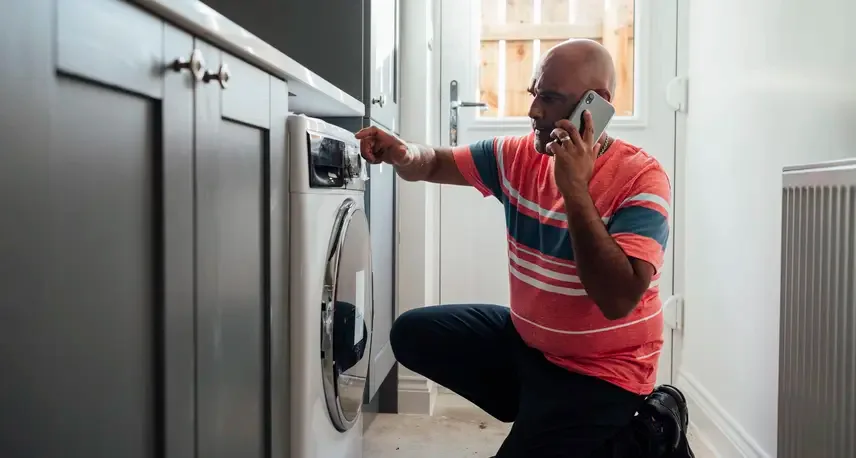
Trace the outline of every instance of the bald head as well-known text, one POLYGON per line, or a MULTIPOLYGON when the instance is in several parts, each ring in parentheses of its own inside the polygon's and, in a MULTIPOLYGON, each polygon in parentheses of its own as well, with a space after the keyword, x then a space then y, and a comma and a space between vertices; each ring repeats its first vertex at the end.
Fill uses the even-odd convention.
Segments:
POLYGON ((614 63, 608 50, 598 42, 587 39, 573 39, 558 44, 551 48, 542 58, 539 66, 541 72, 554 69, 569 78, 577 79, 589 89, 598 90, 607 90, 611 96, 614 92, 616 81, 614 63))
POLYGON ((613 61, 607 49, 595 41, 584 39, 574 39, 556 45, 545 54, 538 65, 529 90, 533 97, 529 112, 535 132, 535 148, 540 152, 545 152, 546 145, 550 140, 550 134, 559 120, 568 118, 580 100, 587 91, 592 90, 611 103, 616 84, 616 77, 613 61))

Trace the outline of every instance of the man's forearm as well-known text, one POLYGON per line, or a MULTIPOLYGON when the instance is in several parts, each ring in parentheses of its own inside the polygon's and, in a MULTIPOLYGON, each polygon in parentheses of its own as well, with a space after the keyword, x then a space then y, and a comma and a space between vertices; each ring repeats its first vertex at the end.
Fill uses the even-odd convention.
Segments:
POLYGON ((424 181, 429 179, 433 173, 436 167, 437 154, 433 147, 411 143, 407 143, 407 152, 403 160, 395 166, 395 170, 400 177, 406 181, 424 181))
POLYGON ((588 295, 598 306, 607 319, 619 319, 630 313, 640 299, 634 268, 627 256, 608 232, 587 190, 581 190, 565 195, 565 208, 568 219, 568 228, 577 268, 577 273, 588 295))
POLYGON ((469 184, 456 165, 452 149, 445 147, 433 147, 409 143, 406 145, 407 151, 404 158, 395 167, 397 174, 406 181, 427 181, 441 184, 464 185, 469 184))

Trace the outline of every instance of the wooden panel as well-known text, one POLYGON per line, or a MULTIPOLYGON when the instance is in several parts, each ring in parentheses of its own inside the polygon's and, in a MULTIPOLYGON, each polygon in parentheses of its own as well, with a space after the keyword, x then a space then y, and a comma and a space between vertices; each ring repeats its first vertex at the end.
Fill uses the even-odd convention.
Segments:
POLYGON ((554 40, 574 38, 581 38, 600 39, 602 30, 600 25, 585 25, 571 24, 565 23, 527 24, 510 24, 482 25, 481 40, 531 40, 535 39, 548 40, 554 40))
POLYGON ((480 54, 481 60, 479 80, 479 101, 483 102, 488 104, 488 109, 480 112, 480 116, 487 117, 494 117, 498 116, 499 80, 499 42, 495 41, 483 41, 481 44, 480 54))
MULTIPOLYGON (((562 23, 567 24, 569 21, 569 15, 570 9, 569 0, 542 0, 541 13, 541 23, 545 24, 558 23, 562 23)), ((545 49, 542 45, 542 50, 545 49)))
POLYGON ((504 0, 481 0, 481 23, 483 26, 497 24, 501 23, 500 18, 500 9, 498 8, 504 0))
POLYGON ((505 84, 505 100, 503 116, 527 116, 531 98, 527 90, 533 74, 533 41, 528 41, 506 41, 505 84))
MULTIPOLYGON (((532 77, 533 63, 533 37, 524 35, 521 40, 510 40, 506 38, 505 67, 505 86, 504 91, 505 99, 503 116, 525 116, 528 111, 530 99, 527 89, 532 77)), ((534 4, 533 0, 506 0, 506 26, 511 24, 532 26, 534 4)))
POLYGON ((506 0, 506 24, 529 24, 533 23, 533 16, 534 4, 533 0, 506 0))
POLYGON ((594 25, 600 27, 603 21, 606 0, 573 0, 570 5, 570 22, 575 24, 584 25, 594 25))
POLYGON ((613 101, 618 116, 628 116, 634 113, 634 0, 615 0, 607 3, 603 19, 603 43, 612 55, 616 68, 616 88, 613 101))
MULTIPOLYGON (((477 114, 482 117, 498 117, 499 87, 499 41, 481 41, 480 46, 479 100, 488 104, 488 109, 477 114)), ((489 26, 494 26, 499 23, 499 2, 504 0, 481 0, 481 14, 482 28, 489 26)))

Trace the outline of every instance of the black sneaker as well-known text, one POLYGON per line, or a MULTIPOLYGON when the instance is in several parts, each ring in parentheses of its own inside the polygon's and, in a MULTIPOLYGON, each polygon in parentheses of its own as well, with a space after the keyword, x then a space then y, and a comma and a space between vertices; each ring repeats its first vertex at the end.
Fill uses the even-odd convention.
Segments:
POLYGON ((676 388, 669 385, 662 385, 647 397, 637 417, 643 428, 644 434, 648 439, 649 450, 647 456, 653 457, 676 458, 695 458, 687 442, 686 435, 689 421, 686 397, 676 388))

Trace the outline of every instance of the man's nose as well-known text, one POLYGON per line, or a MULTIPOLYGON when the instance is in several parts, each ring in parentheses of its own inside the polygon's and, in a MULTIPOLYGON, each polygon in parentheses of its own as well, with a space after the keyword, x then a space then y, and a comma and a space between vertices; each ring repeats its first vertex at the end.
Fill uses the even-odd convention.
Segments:
POLYGON ((536 120, 543 118, 543 111, 539 105, 536 99, 531 102, 528 115, 531 119, 536 120))

